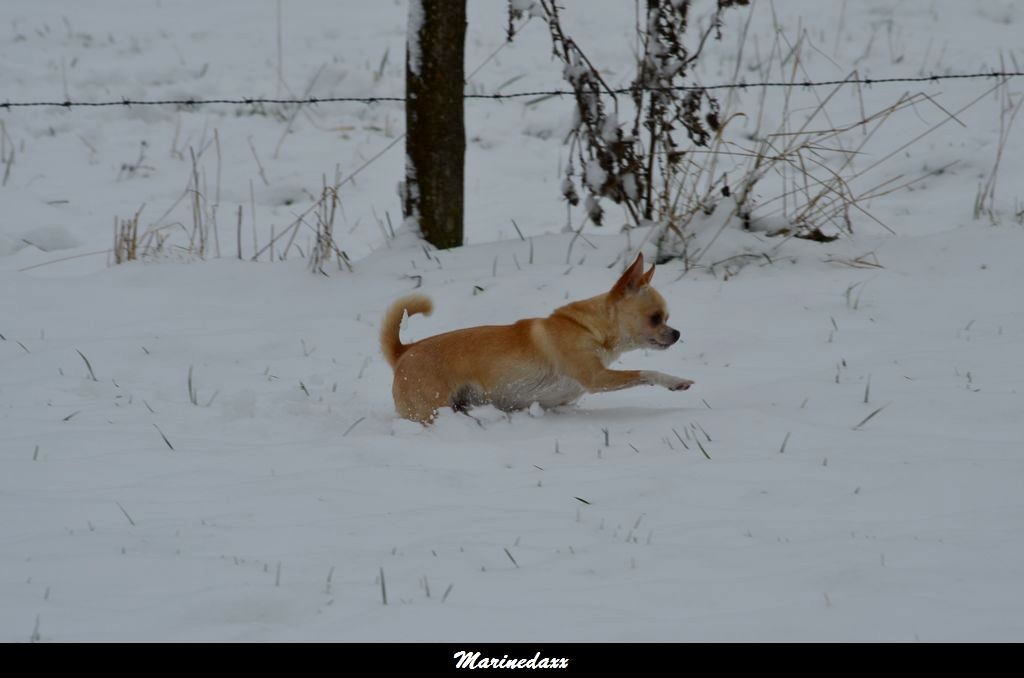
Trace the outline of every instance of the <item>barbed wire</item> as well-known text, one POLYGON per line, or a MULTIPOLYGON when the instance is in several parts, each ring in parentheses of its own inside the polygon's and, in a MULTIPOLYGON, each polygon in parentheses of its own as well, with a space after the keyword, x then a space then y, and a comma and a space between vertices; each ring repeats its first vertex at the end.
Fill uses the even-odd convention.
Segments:
MULTIPOLYGON (((362 103, 369 104, 393 102, 404 103, 408 100, 403 96, 346 96, 338 97, 269 98, 261 97, 221 98, 208 99, 198 98, 143 100, 123 98, 119 100, 93 101, 0 101, 0 109, 10 110, 17 108, 44 107, 56 107, 68 109, 75 107, 154 106, 176 106, 195 107, 211 105, 238 105, 251 106, 269 104, 294 105, 311 105, 331 103, 362 103)), ((910 77, 852 78, 818 81, 765 81, 715 84, 711 85, 684 85, 668 87, 641 87, 639 90, 651 92, 705 91, 710 90, 772 88, 807 88, 855 84, 868 85, 898 83, 919 83, 958 79, 1009 78, 1024 76, 1024 71, 992 71, 960 74, 938 74, 910 77)), ((574 95, 573 90, 539 90, 508 93, 493 93, 489 94, 467 93, 463 95, 463 100, 504 100, 522 98, 543 98, 574 95)), ((607 94, 622 95, 635 93, 638 89, 631 87, 610 89, 607 94)))

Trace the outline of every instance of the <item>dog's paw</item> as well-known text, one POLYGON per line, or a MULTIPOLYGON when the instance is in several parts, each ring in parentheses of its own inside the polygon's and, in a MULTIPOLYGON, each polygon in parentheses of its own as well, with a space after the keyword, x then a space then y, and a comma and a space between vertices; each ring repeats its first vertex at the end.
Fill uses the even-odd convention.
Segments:
POLYGON ((685 390, 689 389, 694 383, 693 381, 685 379, 676 379, 666 387, 672 391, 685 390))

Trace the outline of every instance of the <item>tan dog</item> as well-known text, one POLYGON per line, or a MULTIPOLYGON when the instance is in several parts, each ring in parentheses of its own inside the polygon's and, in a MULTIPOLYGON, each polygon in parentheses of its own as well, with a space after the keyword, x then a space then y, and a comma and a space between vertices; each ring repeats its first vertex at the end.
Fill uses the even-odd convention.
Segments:
POLYGON ((511 325, 473 327, 437 335, 406 345, 400 342, 399 332, 403 314, 431 314, 432 302, 423 295, 411 295, 394 302, 385 315, 381 331, 381 347, 385 357, 394 370, 393 395, 398 413, 404 418, 430 424, 440 408, 448 406, 463 412, 471 406, 489 404, 506 411, 530 407, 534 401, 547 408, 572 403, 585 393, 617 390, 640 385, 660 385, 672 390, 687 390, 694 382, 656 371, 616 370, 607 369, 623 352, 643 348, 666 349, 677 341, 681 333, 667 325, 668 314, 663 297, 649 285, 655 269, 654 265, 645 273, 642 253, 607 293, 558 308, 548 317, 521 320, 511 325))

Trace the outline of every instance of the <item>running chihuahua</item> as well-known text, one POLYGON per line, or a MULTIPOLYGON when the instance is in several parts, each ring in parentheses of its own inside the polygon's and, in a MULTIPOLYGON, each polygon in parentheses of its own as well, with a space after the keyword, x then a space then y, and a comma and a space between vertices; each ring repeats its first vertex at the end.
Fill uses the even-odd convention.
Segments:
POLYGON ((449 406, 456 411, 466 411, 472 406, 490 404, 505 411, 529 408, 534 401, 546 408, 573 403, 586 392, 612 391, 640 385, 660 385, 674 391, 688 389, 694 382, 656 371, 616 370, 607 369, 623 352, 643 348, 666 349, 679 339, 680 333, 666 324, 668 314, 663 297, 649 285, 656 266, 645 272, 641 253, 609 292, 556 309, 549 317, 520 320, 512 325, 472 327, 441 334, 407 345, 400 342, 399 329, 404 314, 431 314, 432 302, 423 295, 409 295, 397 301, 386 311, 381 331, 381 350, 394 371, 393 396, 398 413, 405 418, 429 425, 440 408, 449 406))

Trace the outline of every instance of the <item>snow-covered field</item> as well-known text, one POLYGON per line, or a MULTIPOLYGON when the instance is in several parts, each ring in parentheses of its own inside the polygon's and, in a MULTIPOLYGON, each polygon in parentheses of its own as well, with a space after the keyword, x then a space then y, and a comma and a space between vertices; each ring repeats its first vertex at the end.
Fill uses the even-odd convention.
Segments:
MULTIPOLYGON (((860 93, 870 110, 920 90, 934 99, 894 115, 857 162, 866 166, 947 119, 863 179, 867 185, 923 179, 865 206, 896 234, 855 211, 855 235, 825 244, 724 231, 704 264, 747 251, 771 256, 687 272, 675 261, 654 276, 684 341, 667 352, 626 354, 621 364, 693 378, 692 390, 639 389, 584 397, 577 408, 561 412, 445 414, 429 429, 394 417, 390 371, 377 348, 377 325, 387 303, 417 286, 436 300, 435 315, 408 322, 406 340, 469 325, 510 322, 607 289, 644 231, 621 234, 615 218, 570 245, 560 193, 570 101, 467 102, 467 247, 432 253, 407 231, 388 237, 387 217, 398 227, 404 117, 400 104, 336 104, 307 109, 0 109, 0 457, 0 641, 286 640, 377 641, 1023 640, 1024 636, 1024 323, 1023 130, 1011 131, 1004 146, 992 214, 974 218, 975 197, 997 161, 1002 101, 987 80, 868 87, 860 93), (150 261, 110 266, 113 220, 141 211, 140 228, 166 224, 179 244, 193 217, 183 192, 192 174, 191 147, 207 197, 216 194, 220 258, 169 254, 150 261), (337 236, 354 269, 313 276, 294 249, 286 262, 248 259, 310 204, 324 180, 354 172, 395 142, 342 189, 337 236), (240 205, 243 261, 235 259, 240 205)), ((311 0, 275 2, 5 0, 0 7, 0 100, 402 94, 406 3, 311 0)), ((1024 6, 1008 1, 823 2, 775 2, 778 23, 815 44, 804 52, 807 77, 843 78, 854 68, 871 77, 1016 68, 1024 6)), ((471 0, 466 58, 472 92, 531 90, 562 86, 546 32, 537 21, 489 60, 504 39, 505 2, 471 0)), ((615 85, 628 82, 633 2, 567 1, 567 24, 615 85)), ((731 79, 746 9, 738 9, 700 75, 707 84, 731 79)), ((744 62, 772 42, 771 4, 757 0, 744 62)), ((837 115, 860 119, 859 95, 852 88, 839 95, 837 115)), ((794 89, 793 116, 818 104, 813 92, 794 89)), ((1015 105, 1024 79, 1008 85, 1015 105)))

